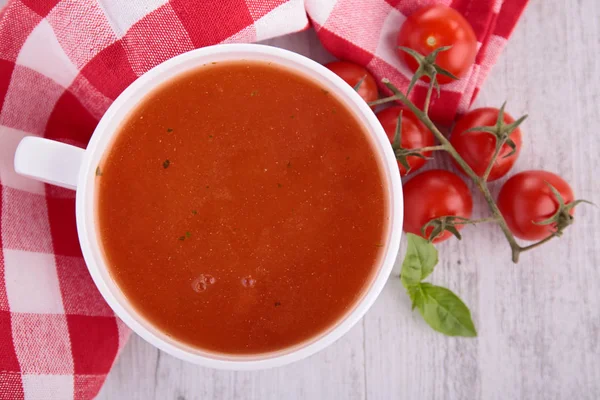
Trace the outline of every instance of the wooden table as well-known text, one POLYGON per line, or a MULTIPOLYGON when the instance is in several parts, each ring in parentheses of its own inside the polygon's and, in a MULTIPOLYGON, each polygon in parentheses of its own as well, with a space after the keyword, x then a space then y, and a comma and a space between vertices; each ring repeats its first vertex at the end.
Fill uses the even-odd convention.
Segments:
MULTIPOLYGON (((600 399, 600 212, 598 208, 583 206, 577 212, 577 223, 560 239, 534 252, 523 254, 520 265, 510 263, 509 249, 499 229, 492 225, 466 228, 463 242, 451 241, 439 246, 441 262, 430 280, 455 290, 471 308, 480 336, 476 339, 447 338, 432 331, 416 313, 411 313, 409 301, 398 279, 399 262, 385 289, 371 310, 346 336, 324 351, 305 360, 283 368, 257 372, 230 372, 210 370, 185 363, 157 350, 137 337, 133 337, 110 374, 100 395, 100 399, 312 399, 390 399, 570 399, 600 399)), ((600 183, 596 174, 600 169, 600 138, 598 117, 600 113, 600 2, 596 0, 533 0, 503 54, 488 79, 476 105, 499 106, 508 99, 508 109, 514 116, 529 112, 530 118, 524 123, 524 148, 514 170, 542 168, 559 173, 571 183, 578 196, 600 202, 600 183)), ((291 49, 320 61, 328 61, 331 57, 320 45, 313 31, 309 31, 269 41, 273 45, 291 49)), ((480 197, 476 199, 476 213, 486 210, 480 197)), ((496 183, 493 190, 496 194, 501 184, 496 183)))

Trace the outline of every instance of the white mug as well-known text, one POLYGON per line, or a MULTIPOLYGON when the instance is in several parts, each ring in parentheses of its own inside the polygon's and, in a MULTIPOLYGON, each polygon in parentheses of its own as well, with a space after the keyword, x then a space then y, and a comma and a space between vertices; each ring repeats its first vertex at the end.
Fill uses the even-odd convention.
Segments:
POLYGON ((387 136, 371 109, 351 87, 327 68, 301 55, 281 49, 262 45, 248 44, 228 44, 202 48, 179 55, 155 67, 140 77, 118 96, 98 123, 86 150, 71 145, 36 137, 25 137, 16 150, 14 165, 17 173, 54 185, 76 190, 76 219, 79 240, 83 255, 92 278, 104 298, 117 315, 135 332, 154 346, 174 356, 187 361, 212 368, 239 370, 253 370, 284 365, 307 357, 321 350, 339 338, 358 322, 374 302, 388 279, 397 255, 402 228, 403 212, 402 190, 398 166, 387 136), (315 337, 297 345, 271 353, 254 355, 221 355, 200 350, 174 340, 159 330, 137 312, 111 277, 101 252, 95 221, 95 182, 96 167, 109 147, 120 125, 134 107, 160 84, 179 74, 207 63, 233 60, 258 60, 277 64, 311 78, 337 96, 357 117, 370 135, 384 172, 384 179, 388 188, 389 229, 383 256, 370 283, 362 296, 342 319, 315 337))

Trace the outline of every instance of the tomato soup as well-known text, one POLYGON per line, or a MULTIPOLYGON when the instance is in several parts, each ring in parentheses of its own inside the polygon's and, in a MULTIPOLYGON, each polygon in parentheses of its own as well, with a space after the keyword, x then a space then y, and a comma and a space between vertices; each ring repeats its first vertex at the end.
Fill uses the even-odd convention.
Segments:
POLYGON ((154 90, 127 117, 97 170, 96 189, 97 222, 102 251, 112 277, 139 314, 171 338, 204 351, 226 354, 259 354, 281 350, 317 337, 333 327, 350 311, 369 286, 380 263, 388 229, 388 191, 379 159, 361 123, 338 98, 310 78, 271 63, 238 61, 209 64, 176 77, 154 90))

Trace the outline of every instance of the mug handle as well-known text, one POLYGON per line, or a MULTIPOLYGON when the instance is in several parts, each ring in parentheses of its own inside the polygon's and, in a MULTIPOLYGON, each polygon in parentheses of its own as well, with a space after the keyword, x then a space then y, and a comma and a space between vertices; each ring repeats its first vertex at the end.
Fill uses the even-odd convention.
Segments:
POLYGON ((14 169, 19 174, 43 182, 72 190, 76 190, 80 168, 85 150, 81 148, 67 144, 43 138, 32 136, 26 136, 20 142, 16 150, 14 160, 14 169))

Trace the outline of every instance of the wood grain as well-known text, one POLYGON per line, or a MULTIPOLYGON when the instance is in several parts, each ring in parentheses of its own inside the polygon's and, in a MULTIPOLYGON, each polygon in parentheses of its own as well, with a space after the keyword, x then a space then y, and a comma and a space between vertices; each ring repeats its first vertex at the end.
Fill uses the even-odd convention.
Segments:
MULTIPOLYGON (((578 222, 564 237, 534 252, 523 254, 520 265, 511 265, 508 248, 499 230, 493 226, 467 227, 462 244, 452 241, 439 247, 441 262, 430 280, 455 290, 472 309, 479 334, 476 340, 446 338, 433 332, 410 309, 409 302, 397 278, 397 268, 379 299, 363 320, 345 337, 324 351, 304 361, 279 369, 249 373, 214 371, 187 364, 158 351, 134 336, 112 371, 99 397, 103 399, 381 399, 595 399, 600 398, 600 254, 597 245, 600 241, 600 210, 583 206, 577 213, 578 222)), ((478 99, 477 105, 500 105, 506 98, 510 114, 517 115, 528 112, 530 117, 523 126, 525 147, 514 169, 519 170, 542 168, 559 173, 570 182, 579 196, 600 202, 600 187, 596 173, 600 168, 600 135, 596 130, 600 94, 600 3, 596 0, 544 0, 531 3, 478 99)), ((269 41, 273 45, 288 48, 323 62, 332 58, 318 43, 314 32, 309 31, 269 41)), ((485 212, 483 202, 478 198, 475 212, 485 212)), ((494 184, 495 192, 501 185, 501 181, 494 184)))

